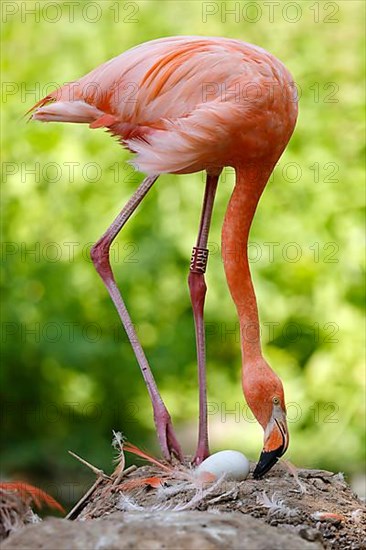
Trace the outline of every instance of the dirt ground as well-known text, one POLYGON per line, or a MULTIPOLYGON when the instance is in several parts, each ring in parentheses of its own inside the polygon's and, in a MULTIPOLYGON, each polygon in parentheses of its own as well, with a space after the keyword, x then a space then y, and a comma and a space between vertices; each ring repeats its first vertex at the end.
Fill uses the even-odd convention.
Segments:
POLYGON ((50 519, 15 530, 2 544, 2 549, 60 549, 81 548, 116 549, 123 548, 138 549, 199 548, 272 549, 277 548, 293 550, 297 548, 366 549, 366 513, 364 503, 353 493, 341 474, 320 470, 298 470, 295 476, 280 462, 263 479, 254 480, 251 475, 244 481, 237 482, 220 479, 199 480, 188 467, 178 466, 164 470, 158 465, 147 465, 123 471, 117 468, 112 476, 99 475, 96 482, 65 519, 50 519))

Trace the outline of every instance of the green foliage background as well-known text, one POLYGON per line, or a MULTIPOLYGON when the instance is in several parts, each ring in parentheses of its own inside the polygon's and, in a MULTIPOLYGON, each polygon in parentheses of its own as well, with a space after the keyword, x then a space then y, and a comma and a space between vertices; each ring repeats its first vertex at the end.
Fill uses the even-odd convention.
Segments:
MULTIPOLYGON (((131 441, 157 453, 150 405, 140 373, 107 294, 88 257, 87 249, 96 241, 142 179, 125 163, 131 156, 105 133, 79 125, 25 123, 22 114, 47 92, 49 83, 61 83, 78 78, 102 62, 145 40, 176 34, 223 35, 259 44, 280 58, 290 69, 301 91, 300 114, 296 131, 264 194, 251 232, 251 265, 258 298, 265 356, 284 382, 289 411, 291 442, 288 457, 297 465, 341 470, 352 475, 362 470, 364 441, 363 234, 361 192, 363 182, 362 141, 363 1, 313 2, 280 3, 270 18, 269 3, 249 2, 150 1, 134 2, 79 2, 71 22, 68 7, 60 1, 59 11, 40 1, 35 15, 24 11, 36 6, 34 2, 8 2, 3 28, 2 91, 3 208, 2 423, 2 460, 3 476, 34 481, 66 501, 74 501, 90 477, 66 452, 69 448, 110 472, 111 464, 111 429, 123 430, 131 441), (224 11, 240 6, 235 16, 224 11)), ((195 240, 203 191, 203 174, 162 177, 114 245, 114 271, 186 452, 193 452, 196 439, 197 391, 193 324, 186 280, 191 249, 195 240)), ((254 460, 261 449, 262 432, 246 409, 241 390, 239 336, 235 311, 225 283, 219 247, 221 224, 233 183, 233 172, 227 169, 220 184, 211 232, 206 315, 208 326, 208 383, 211 449, 238 448, 254 460)))

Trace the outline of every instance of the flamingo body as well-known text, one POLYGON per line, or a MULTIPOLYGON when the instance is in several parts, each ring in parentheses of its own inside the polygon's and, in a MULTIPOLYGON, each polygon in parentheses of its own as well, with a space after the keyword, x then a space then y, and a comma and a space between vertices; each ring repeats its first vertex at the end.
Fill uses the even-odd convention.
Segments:
POLYGON ((203 276, 207 260, 207 238, 218 178, 223 166, 233 166, 236 172, 236 183, 225 217, 222 234, 223 261, 229 288, 237 309, 240 325, 243 362, 242 379, 244 394, 251 409, 264 430, 264 448, 254 475, 258 477, 267 471, 285 451, 288 445, 285 399, 281 381, 262 356, 259 334, 258 310, 250 273, 247 251, 249 232, 256 208, 269 176, 291 137, 297 118, 297 98, 293 79, 283 64, 263 49, 237 40, 215 37, 180 36, 155 40, 138 46, 105 63, 78 80, 62 87, 39 101, 31 110, 35 120, 87 123, 93 128, 105 127, 136 155, 131 163, 148 176, 119 216, 92 250, 92 259, 114 302, 133 346, 152 400, 159 439, 165 456, 169 458, 172 451, 178 456, 182 455, 173 433, 170 418, 158 392, 141 347, 133 341, 136 335, 128 333, 130 320, 114 280, 108 257, 110 244, 161 173, 187 173, 206 170, 207 180, 199 234, 191 264, 189 282, 195 321, 200 389, 200 431, 196 463, 200 462, 208 455, 204 357, 205 353, 203 307, 206 288, 203 276))
POLYGON ((32 118, 44 121, 79 122, 89 123, 92 128, 106 127, 115 135, 119 136, 129 149, 137 153, 134 164, 139 170, 147 174, 196 172, 211 167, 236 166, 240 163, 252 162, 260 157, 267 159, 269 155, 279 157, 293 130, 297 114, 297 105, 292 77, 281 62, 261 48, 232 39, 183 36, 155 40, 138 46, 103 64, 80 79, 57 90, 42 101, 32 118))

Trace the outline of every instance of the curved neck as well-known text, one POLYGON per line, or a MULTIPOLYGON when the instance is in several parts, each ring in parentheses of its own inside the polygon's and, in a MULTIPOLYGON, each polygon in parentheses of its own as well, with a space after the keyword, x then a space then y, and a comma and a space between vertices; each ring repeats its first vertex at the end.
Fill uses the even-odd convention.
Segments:
POLYGON ((260 329, 257 304, 249 267, 248 256, 248 241, 250 229, 257 205, 273 167, 273 166, 264 168, 252 167, 236 170, 236 183, 226 213, 222 231, 222 251, 225 273, 229 288, 238 313, 241 335, 241 344, 243 360, 243 364, 258 364, 262 359, 260 339, 260 329))

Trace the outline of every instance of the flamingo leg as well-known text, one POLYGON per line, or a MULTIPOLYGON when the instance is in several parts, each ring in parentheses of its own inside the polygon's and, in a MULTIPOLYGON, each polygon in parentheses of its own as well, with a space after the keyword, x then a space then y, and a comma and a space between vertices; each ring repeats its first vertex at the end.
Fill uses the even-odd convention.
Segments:
POLYGON ((209 454, 207 415, 206 369, 205 333, 204 316, 203 318, 205 297, 207 289, 204 276, 207 264, 208 254, 207 243, 212 214, 213 207, 219 176, 219 174, 215 175, 207 174, 205 193, 203 201, 200 224, 196 245, 193 249, 188 280, 195 325, 198 371, 199 393, 199 419, 198 442, 196 453, 193 459, 193 463, 199 465, 209 454))
POLYGON ((164 457, 169 461, 174 454, 181 462, 183 458, 181 449, 174 432, 170 416, 158 390, 155 380, 123 300, 114 278, 110 263, 109 254, 111 244, 127 221, 153 185, 158 176, 147 176, 108 229, 91 249, 91 257, 94 265, 109 293, 111 298, 114 303, 131 344, 144 379, 151 399, 158 438, 164 457))

